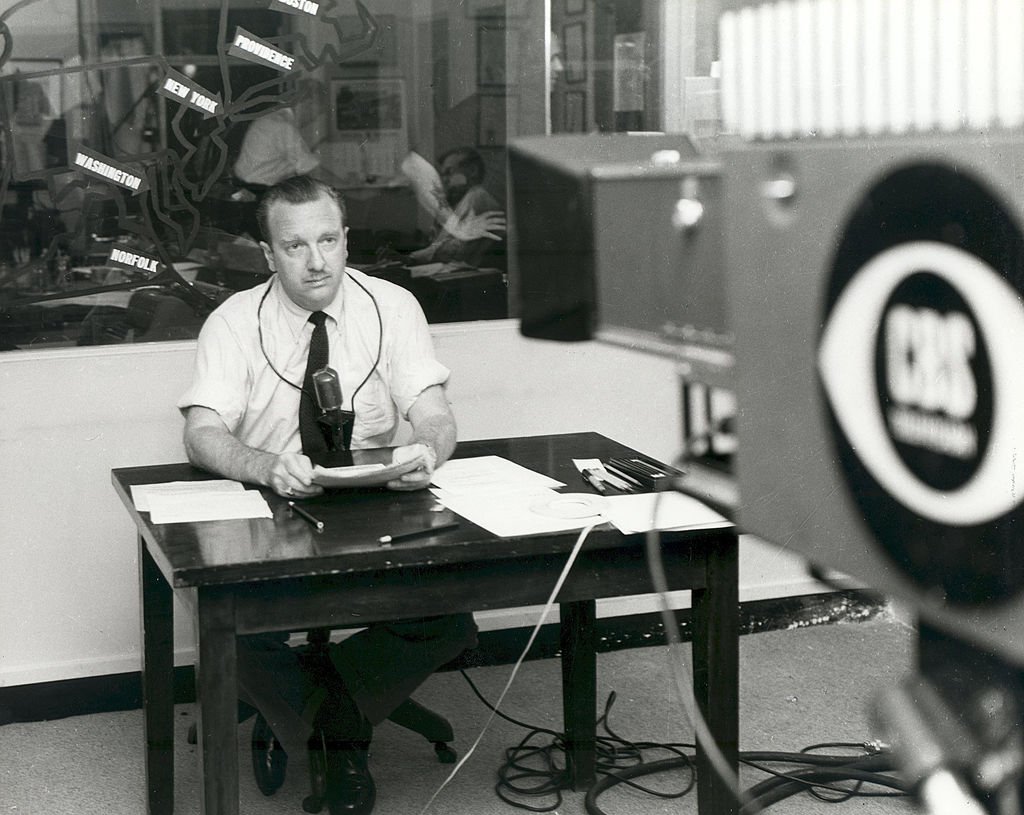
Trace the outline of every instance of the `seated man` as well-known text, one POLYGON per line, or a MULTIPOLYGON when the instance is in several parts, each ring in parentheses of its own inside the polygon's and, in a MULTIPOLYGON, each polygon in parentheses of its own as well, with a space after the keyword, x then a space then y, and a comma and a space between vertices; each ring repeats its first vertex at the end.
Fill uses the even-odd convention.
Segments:
MULTIPOLYGON (((456 426, 443 388, 450 372, 435 359, 425 319, 415 299, 404 289, 346 267, 347 252, 344 204, 330 187, 305 175, 285 180, 267 190, 258 209, 263 251, 273 276, 267 282, 232 296, 209 316, 200 333, 193 384, 177 403, 185 416, 185 444, 190 462, 223 476, 268 487, 283 496, 307 497, 323 492, 313 481, 311 456, 326 449, 330 441, 314 418, 312 374, 328 361, 338 371, 347 410, 353 410, 352 448, 389 446, 401 413, 412 426, 412 441, 396 449, 395 458, 421 461, 419 468, 390 482, 390 489, 411 490, 426 487, 436 466, 450 456, 456 445, 456 426)), ((332 814, 364 815, 372 810, 376 793, 366 760, 373 725, 383 720, 435 669, 475 644, 476 629, 471 614, 371 626, 330 649, 328 662, 316 676, 304 673, 284 633, 238 638, 239 696, 259 709, 288 753, 305 749, 311 736, 326 743, 327 804, 332 814)))
POLYGON ((464 147, 447 151, 438 160, 440 170, 436 171, 415 152, 409 154, 402 163, 402 170, 413 186, 419 202, 435 220, 435 233, 429 246, 409 253, 409 260, 414 264, 437 263, 462 263, 479 267, 485 255, 502 238, 496 233, 505 229, 505 219, 499 203, 482 185, 485 174, 485 166, 481 155, 472 148, 464 147))
POLYGON ((294 175, 311 173, 320 166, 320 158, 310 150, 298 127, 294 110, 286 107, 273 110, 255 119, 247 125, 238 156, 233 168, 234 175, 243 183, 260 187, 269 186, 294 175))

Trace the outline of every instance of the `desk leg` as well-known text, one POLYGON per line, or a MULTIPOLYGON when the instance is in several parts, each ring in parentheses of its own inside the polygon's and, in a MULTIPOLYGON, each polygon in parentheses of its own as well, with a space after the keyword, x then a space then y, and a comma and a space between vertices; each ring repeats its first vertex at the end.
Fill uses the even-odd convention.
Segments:
POLYGON ((145 754, 145 772, 148 812, 152 815, 168 815, 173 812, 174 800, 173 671, 173 591, 151 556, 143 538, 139 535, 139 573, 142 652, 141 676, 144 718, 145 754))
POLYGON ((560 604, 560 636, 563 694, 563 712, 566 746, 567 767, 572 788, 578 790, 588 789, 595 780, 596 719, 596 665, 595 636, 596 602, 590 600, 560 604))
POLYGON ((237 653, 234 596, 229 590, 213 587, 197 589, 196 640, 199 648, 196 668, 197 726, 202 795, 202 815, 239 815, 238 787, 237 696, 237 653))
MULTIPOLYGON (((736 772, 738 764, 738 538, 734 535, 727 535, 716 540, 709 548, 706 563, 706 589, 693 591, 693 624, 694 692, 700 709, 729 766, 736 772)), ((735 815, 740 807, 735 794, 714 770, 700 746, 697 750, 698 808, 701 815, 735 815)))

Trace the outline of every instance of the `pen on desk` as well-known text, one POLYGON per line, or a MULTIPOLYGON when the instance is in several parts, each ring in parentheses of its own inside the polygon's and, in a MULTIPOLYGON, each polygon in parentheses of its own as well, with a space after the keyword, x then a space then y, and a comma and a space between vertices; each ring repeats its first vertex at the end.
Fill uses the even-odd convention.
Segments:
POLYGON ((602 480, 590 469, 584 469, 580 471, 583 479, 600 494, 606 494, 607 490, 602 480))
POLYGON ((315 517, 306 510, 299 506, 293 501, 289 501, 288 504, 289 509, 293 511, 310 523, 320 532, 324 530, 325 526, 324 522, 315 517))
POLYGON ((384 535, 379 538, 380 545, 390 545, 391 543, 405 541, 428 536, 441 532, 458 528, 459 524, 456 521, 418 530, 402 533, 397 533, 393 535, 384 535))

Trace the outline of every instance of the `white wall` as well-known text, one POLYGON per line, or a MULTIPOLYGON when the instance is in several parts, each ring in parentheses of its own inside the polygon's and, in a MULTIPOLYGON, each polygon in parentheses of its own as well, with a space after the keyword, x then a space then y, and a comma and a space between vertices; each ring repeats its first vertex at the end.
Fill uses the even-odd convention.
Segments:
MULTIPOLYGON (((0 686, 139 670, 136 535, 133 527, 110 483, 111 468, 183 461, 180 418, 173 405, 188 381, 195 343, 188 342, 0 354, 0 618, 0 686)), ((661 458, 673 457, 679 436, 679 406, 673 365, 669 361, 593 343, 563 345, 521 338, 514 320, 434 327, 437 354, 454 372, 449 392, 464 439, 594 430, 661 458)), ((816 590, 797 562, 773 549, 745 540, 741 560, 741 599, 804 593, 816 590)), ((185 620, 177 620, 178 663, 191 662, 191 629, 185 620)), ((487 615, 481 622, 484 629, 523 623, 529 611, 487 615)), ((654 609, 648 600, 603 605, 603 612, 654 609)))

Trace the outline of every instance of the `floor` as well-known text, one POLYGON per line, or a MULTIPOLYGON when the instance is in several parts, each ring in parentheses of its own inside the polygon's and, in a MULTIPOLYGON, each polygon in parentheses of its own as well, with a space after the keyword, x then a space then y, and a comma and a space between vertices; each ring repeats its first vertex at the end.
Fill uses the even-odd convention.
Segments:
MULTIPOLYGON (((865 742, 873 737, 870 712, 873 697, 904 674, 911 665, 914 631, 897 617, 884 613, 867 621, 816 625, 748 635, 741 638, 741 751, 796 751, 818 742, 865 742)), ((47 815, 94 813, 137 815, 145 811, 141 757, 142 730, 139 710, 0 727, 0 814, 47 815)), ((426 813, 480 815, 520 811, 499 799, 493 786, 505 750, 523 740, 527 730, 496 717, 453 781, 440 788, 453 765, 438 764, 428 743, 388 722, 377 729, 370 763, 378 786, 377 815, 426 813)), ((673 689, 671 659, 688 663, 689 648, 640 647, 599 656, 599 698, 602 704, 615 693, 609 716, 610 729, 626 740, 652 742, 693 742, 693 730, 673 689)), ((528 725, 557 730, 561 725, 558 661, 546 659, 526 662, 505 700, 502 711, 528 725)), ((459 672, 435 675, 416 695, 420 701, 450 716, 457 729, 455 746, 463 756, 483 728, 489 714, 459 672)), ((291 762, 285 784, 273 797, 264 798, 254 784, 249 765, 249 723, 240 727, 241 811, 247 815, 298 813, 309 786, 301 760, 291 762)), ((595 806, 609 815, 696 814, 696 793, 668 800, 620 785, 599 796, 595 806)), ((184 742, 195 712, 191 705, 177 706, 176 814, 199 813, 195 749, 184 742)), ((859 797, 827 809, 837 814, 886 815, 916 811, 907 799, 859 797)), ((773 804, 767 811, 781 815, 819 815, 826 805, 804 792, 773 804)), ((470 676, 485 696, 496 699, 509 676, 510 666, 471 669, 470 676)), ((530 806, 548 805, 561 815, 587 813, 583 792, 565 792, 559 802, 553 795, 527 799, 530 806)), ((686 785, 686 774, 678 770, 652 777, 648 784, 667 790, 686 785)), ((749 766, 742 769, 740 787, 746 789, 768 777, 749 766)), ((671 754, 650 752, 648 760, 664 759, 671 754)), ((541 747, 551 739, 545 735, 536 741, 541 747)))

